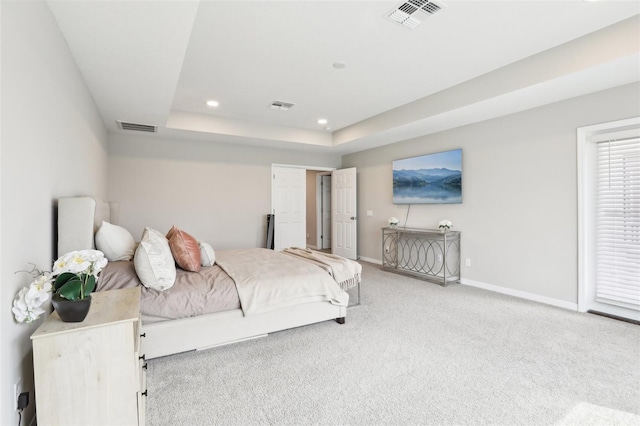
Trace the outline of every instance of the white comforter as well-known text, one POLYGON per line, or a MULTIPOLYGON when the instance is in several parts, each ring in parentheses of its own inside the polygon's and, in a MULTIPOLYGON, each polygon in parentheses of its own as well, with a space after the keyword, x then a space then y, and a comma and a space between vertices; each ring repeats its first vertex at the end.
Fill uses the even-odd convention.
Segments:
POLYGON ((234 280, 239 296, 242 309, 245 316, 309 302, 326 301, 336 305, 347 306, 349 297, 347 293, 342 290, 327 272, 309 262, 266 249, 255 249, 233 250, 217 253, 216 263, 234 280))

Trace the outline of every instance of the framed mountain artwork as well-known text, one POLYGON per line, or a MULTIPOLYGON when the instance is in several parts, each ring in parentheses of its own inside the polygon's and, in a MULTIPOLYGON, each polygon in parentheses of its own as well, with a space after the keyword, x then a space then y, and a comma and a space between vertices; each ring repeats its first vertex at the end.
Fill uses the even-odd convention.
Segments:
POLYGON ((453 150, 397 160, 393 161, 393 204, 462 204, 462 149, 453 150))

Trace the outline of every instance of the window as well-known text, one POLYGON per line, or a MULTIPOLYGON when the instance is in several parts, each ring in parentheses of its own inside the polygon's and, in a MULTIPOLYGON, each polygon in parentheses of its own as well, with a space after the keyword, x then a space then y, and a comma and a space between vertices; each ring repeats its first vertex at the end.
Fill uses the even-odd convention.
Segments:
POLYGON ((579 311, 595 311, 640 321, 640 118, 578 129, 579 226, 579 311))
POLYGON ((597 179, 596 216, 596 300, 636 310, 640 310, 640 137, 632 137, 597 142, 597 179))

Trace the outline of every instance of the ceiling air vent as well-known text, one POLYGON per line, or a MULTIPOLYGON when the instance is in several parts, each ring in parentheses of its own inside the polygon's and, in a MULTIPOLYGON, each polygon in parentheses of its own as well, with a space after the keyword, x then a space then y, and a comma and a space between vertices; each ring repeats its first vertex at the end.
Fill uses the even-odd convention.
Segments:
POLYGON ((408 0, 392 11, 388 14, 388 18, 408 28, 415 28, 427 17, 431 16, 442 10, 443 6, 442 4, 431 0, 408 0))
POLYGON ((153 125, 144 124, 128 122, 118 120, 117 123, 119 128, 123 130, 137 131, 142 132, 157 133, 157 126, 153 125))
POLYGON ((280 101, 274 101, 269 107, 272 109, 277 110, 286 111, 294 106, 294 104, 292 103, 280 101))

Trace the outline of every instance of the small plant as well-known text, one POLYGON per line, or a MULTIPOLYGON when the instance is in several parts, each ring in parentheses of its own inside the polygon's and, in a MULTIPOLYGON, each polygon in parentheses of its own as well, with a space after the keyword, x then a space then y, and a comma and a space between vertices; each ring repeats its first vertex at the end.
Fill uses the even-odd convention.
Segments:
POLYGON ((453 226, 452 222, 448 220, 441 220, 439 223, 438 227, 444 232, 448 232, 453 226))
POLYGON ((98 275, 108 262, 101 251, 95 250, 83 250, 70 252, 62 256, 54 262, 52 275, 57 277, 53 285, 53 290, 63 298, 72 301, 85 299, 95 288, 98 275))
POLYGON ((12 310, 17 323, 31 323, 40 317, 45 311, 41 306, 51 298, 51 293, 58 294, 61 298, 72 301, 86 299, 95 288, 97 277, 108 262, 103 253, 97 250, 83 250, 66 253, 53 263, 53 272, 41 271, 34 265, 30 271, 20 271, 29 273, 34 277, 34 281, 28 286, 21 289, 14 298, 12 310))

